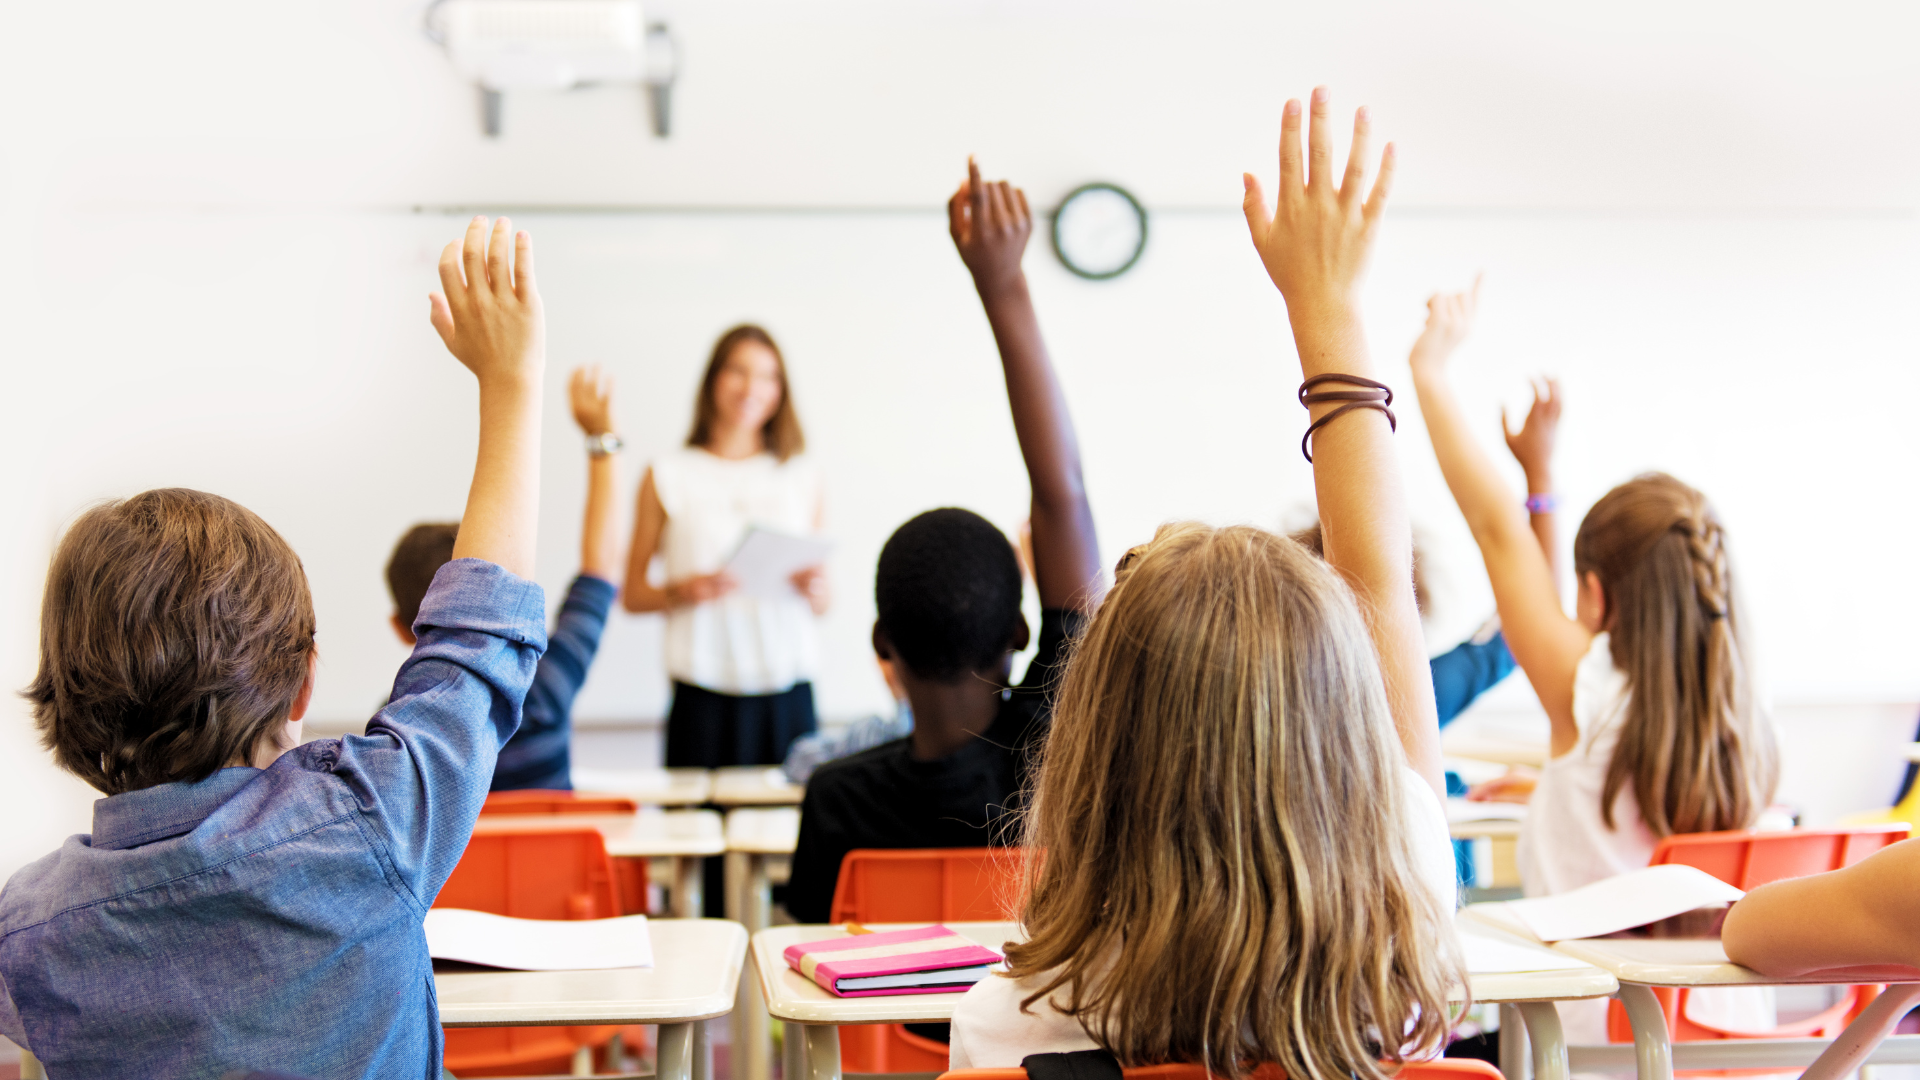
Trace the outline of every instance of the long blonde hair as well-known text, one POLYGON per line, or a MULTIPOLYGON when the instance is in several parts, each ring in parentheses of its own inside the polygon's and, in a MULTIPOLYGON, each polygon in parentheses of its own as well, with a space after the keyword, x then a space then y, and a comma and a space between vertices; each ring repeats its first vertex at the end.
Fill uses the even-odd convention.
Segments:
POLYGON ((1465 982, 1445 911, 1421 879, 1403 804, 1404 757, 1388 711, 1381 671, 1352 594, 1333 572, 1294 541, 1251 527, 1212 528, 1192 523, 1164 526, 1150 543, 1130 553, 1067 666, 1026 821, 1025 943, 1007 948, 1011 978, 1042 977, 1023 1009, 1058 989, 1093 1038, 1127 1065, 1193 1061, 1234 1079, 1265 1063, 1278 1064, 1292 1080, 1347 1080, 1387 1076, 1380 1063, 1436 1052, 1448 1030, 1448 992, 1465 982))
POLYGON ((1736 590, 1723 527, 1703 494, 1669 475, 1651 472, 1614 488, 1588 512, 1573 543, 1576 573, 1597 575, 1604 595, 1611 659, 1627 680, 1631 696, 1602 792, 1602 819, 1612 828, 1616 794, 1630 785, 1646 825, 1657 836, 1750 827, 1773 798, 1780 767, 1773 728, 1756 705, 1740 625, 1736 590))

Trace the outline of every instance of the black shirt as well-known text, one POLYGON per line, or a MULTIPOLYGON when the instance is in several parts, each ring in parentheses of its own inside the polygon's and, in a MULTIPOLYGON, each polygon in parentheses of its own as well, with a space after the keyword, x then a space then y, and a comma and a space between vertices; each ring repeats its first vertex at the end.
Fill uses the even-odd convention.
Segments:
POLYGON ((986 733, 950 756, 932 761, 913 760, 909 736, 821 766, 809 780, 801 809, 801 828, 785 899, 787 910, 800 923, 826 923, 842 861, 851 849, 983 847, 1014 842, 1003 820, 1024 786, 1033 753, 1048 732, 1060 663, 1069 637, 1078 632, 1083 616, 1066 610, 1043 611, 1038 648, 1019 684, 1003 693, 996 717, 986 733))

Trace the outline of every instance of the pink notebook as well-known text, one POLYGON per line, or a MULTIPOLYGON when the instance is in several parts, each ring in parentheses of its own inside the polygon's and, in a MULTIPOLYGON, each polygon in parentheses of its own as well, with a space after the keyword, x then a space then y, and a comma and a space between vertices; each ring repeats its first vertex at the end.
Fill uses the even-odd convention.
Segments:
POLYGON ((835 938, 792 945, 783 954, 788 965, 833 994, 841 997, 953 992, 986 978, 990 965, 1000 962, 1003 956, 938 924, 929 927, 835 938))

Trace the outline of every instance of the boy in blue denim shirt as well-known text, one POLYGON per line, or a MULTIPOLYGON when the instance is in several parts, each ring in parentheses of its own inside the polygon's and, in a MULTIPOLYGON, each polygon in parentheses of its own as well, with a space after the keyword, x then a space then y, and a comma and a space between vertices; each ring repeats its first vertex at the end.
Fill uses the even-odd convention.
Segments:
POLYGON ((443 254, 431 322, 480 385, 480 451, 453 561, 440 570, 413 624, 419 642, 366 735, 300 744, 300 725, 312 692, 315 624, 305 576, 290 546, 258 517, 224 498, 182 489, 157 490, 90 510, 72 525, 52 560, 43 609, 39 674, 27 691, 45 742, 59 763, 108 795, 96 803, 93 830, 16 873, 0 893, 0 1033, 28 1048, 54 1077, 207 1077, 259 1069, 328 1077, 440 1077, 442 1042, 422 918, 464 850, 501 746, 512 734, 546 638, 544 594, 532 583, 544 329, 528 237, 478 218, 443 254))

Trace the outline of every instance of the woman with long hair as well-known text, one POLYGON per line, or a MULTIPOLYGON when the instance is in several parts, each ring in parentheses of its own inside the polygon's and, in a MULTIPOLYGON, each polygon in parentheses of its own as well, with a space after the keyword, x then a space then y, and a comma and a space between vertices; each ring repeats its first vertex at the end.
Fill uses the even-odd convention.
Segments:
POLYGON ((830 600, 822 567, 796 572, 788 597, 751 596, 740 593, 723 566, 749 530, 756 527, 794 535, 813 534, 822 526, 823 498, 820 477, 808 458, 781 351, 766 330, 750 324, 731 328, 716 341, 701 381, 686 446, 652 461, 640 488, 623 603, 628 611, 666 613, 665 664, 674 688, 666 731, 665 764, 672 768, 781 763, 791 741, 817 727, 810 679, 816 662, 816 620, 830 600), (647 577, 654 556, 663 558, 666 581, 657 587, 647 577))

